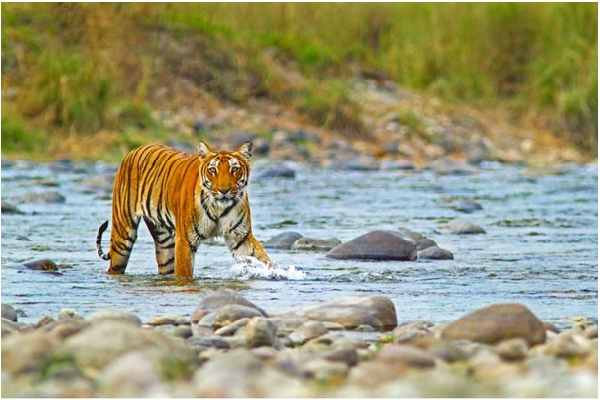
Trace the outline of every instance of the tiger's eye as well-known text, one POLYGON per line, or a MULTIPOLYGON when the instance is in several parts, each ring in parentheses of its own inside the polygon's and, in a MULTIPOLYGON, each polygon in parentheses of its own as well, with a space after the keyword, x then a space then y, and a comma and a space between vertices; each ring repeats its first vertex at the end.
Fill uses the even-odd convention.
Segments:
POLYGON ((218 172, 217 171, 215 167, 209 167, 208 170, 209 173, 213 175, 214 175, 218 172))
POLYGON ((239 168, 234 166, 234 167, 231 168, 232 173, 235 173, 239 171, 239 168))

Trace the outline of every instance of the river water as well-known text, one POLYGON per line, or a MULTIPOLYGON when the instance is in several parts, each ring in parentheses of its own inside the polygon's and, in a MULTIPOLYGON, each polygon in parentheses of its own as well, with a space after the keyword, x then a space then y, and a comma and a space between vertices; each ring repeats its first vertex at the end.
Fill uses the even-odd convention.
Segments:
MULTIPOLYGON (((145 318, 163 314, 190 315, 204 292, 218 288, 231 288, 273 313, 348 295, 387 295, 394 301, 400 321, 423 319, 439 322, 450 321, 480 306, 500 302, 525 303, 538 317, 563 327, 575 316, 597 319, 597 165, 565 165, 550 174, 534 174, 522 167, 487 162, 472 175, 438 175, 431 171, 338 171, 300 167, 295 179, 269 179, 252 181, 250 189, 255 235, 262 240, 291 229, 313 238, 338 238, 344 242, 371 230, 404 227, 424 234, 455 254, 454 261, 376 262, 331 260, 322 253, 268 250, 281 273, 278 280, 235 263, 223 244, 201 245, 196 256, 195 281, 186 283, 157 274, 152 240, 143 223, 125 276, 105 275, 106 262, 97 258, 94 241, 99 224, 110 217, 111 201, 102 191, 88 189, 81 183, 89 177, 113 171, 115 166, 99 163, 52 168, 47 164, 19 162, 2 166, 2 198, 10 200, 28 192, 57 191, 66 197, 65 204, 17 204, 26 215, 1 215, 2 300, 26 311, 25 321, 34 321, 46 314, 56 314, 61 308, 71 308, 82 314, 108 307, 129 310, 145 318), (485 228, 486 235, 452 235, 438 230, 438 225, 454 218, 464 218, 485 228), (23 268, 23 262, 45 258, 70 266, 57 275, 23 268), (450 209, 444 199, 451 197, 477 200, 484 208, 469 215, 450 209)), ((103 245, 107 248, 108 232, 103 245)))

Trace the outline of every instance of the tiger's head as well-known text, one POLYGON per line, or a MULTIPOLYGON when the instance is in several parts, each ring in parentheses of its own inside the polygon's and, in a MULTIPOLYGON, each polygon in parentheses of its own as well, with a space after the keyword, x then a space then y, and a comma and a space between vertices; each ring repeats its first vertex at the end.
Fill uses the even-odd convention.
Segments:
POLYGON ((198 152, 201 159, 200 167, 200 183, 214 200, 225 203, 241 199, 248 184, 250 171, 249 164, 252 155, 251 151, 253 146, 251 142, 247 142, 241 145, 237 150, 232 152, 226 151, 213 151, 206 143, 201 142, 198 147, 198 152))

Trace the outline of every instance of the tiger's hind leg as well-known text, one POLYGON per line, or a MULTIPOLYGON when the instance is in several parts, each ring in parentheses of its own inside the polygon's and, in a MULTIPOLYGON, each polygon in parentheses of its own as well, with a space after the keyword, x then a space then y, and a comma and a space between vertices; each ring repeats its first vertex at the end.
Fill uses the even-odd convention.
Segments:
POLYGON ((123 274, 127 266, 130 255, 137 237, 137 230, 140 218, 138 217, 133 217, 126 220, 127 222, 117 220, 113 212, 113 219, 111 231, 110 258, 110 264, 107 273, 112 274, 123 274))
POLYGON ((174 273, 175 259, 175 236, 171 229, 156 224, 147 218, 143 218, 149 230, 154 241, 156 258, 159 274, 170 274, 174 273))

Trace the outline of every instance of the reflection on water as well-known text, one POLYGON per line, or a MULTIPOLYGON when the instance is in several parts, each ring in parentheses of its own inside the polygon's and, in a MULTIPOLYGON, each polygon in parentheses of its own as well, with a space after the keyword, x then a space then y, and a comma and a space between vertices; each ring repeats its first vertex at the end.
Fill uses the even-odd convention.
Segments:
POLYGON ((300 170, 296 180, 265 180, 251 183, 251 199, 256 236, 263 240, 283 231, 294 230, 310 237, 348 240, 372 230, 405 227, 423 233, 454 253, 454 261, 366 262, 326 259, 322 253, 269 250, 275 265, 271 272, 253 260, 234 261, 220 240, 201 246, 197 254, 194 280, 183 280, 157 274, 151 237, 142 226, 125 276, 105 275, 106 263, 97 258, 94 241, 99 224, 110 217, 110 202, 103 192, 83 186, 82 180, 114 169, 111 165, 91 164, 72 172, 55 172, 46 166, 24 163, 2 169, 2 196, 9 199, 31 191, 57 190, 68 198, 65 204, 19 204, 25 215, 2 215, 2 301, 24 307, 30 321, 67 307, 85 313, 98 308, 115 307, 135 312, 146 318, 161 314, 190 314, 204 292, 220 288, 235 289, 273 313, 336 297, 360 294, 386 294, 396 303, 400 320, 423 319, 445 322, 477 307, 494 302, 522 302, 545 319, 560 325, 576 314, 595 318, 597 299, 597 173, 596 166, 569 166, 561 174, 532 176, 524 168, 487 163, 479 173, 468 176, 438 176, 429 171, 340 172, 316 169, 300 170), (459 216, 483 226, 487 235, 455 236, 438 231, 437 226, 459 216), (44 257, 71 266, 59 276, 23 268, 22 263, 44 257), (450 208, 447 199, 479 201, 484 209, 465 215, 450 208), (49 180, 57 182, 57 187, 39 186, 49 180))

